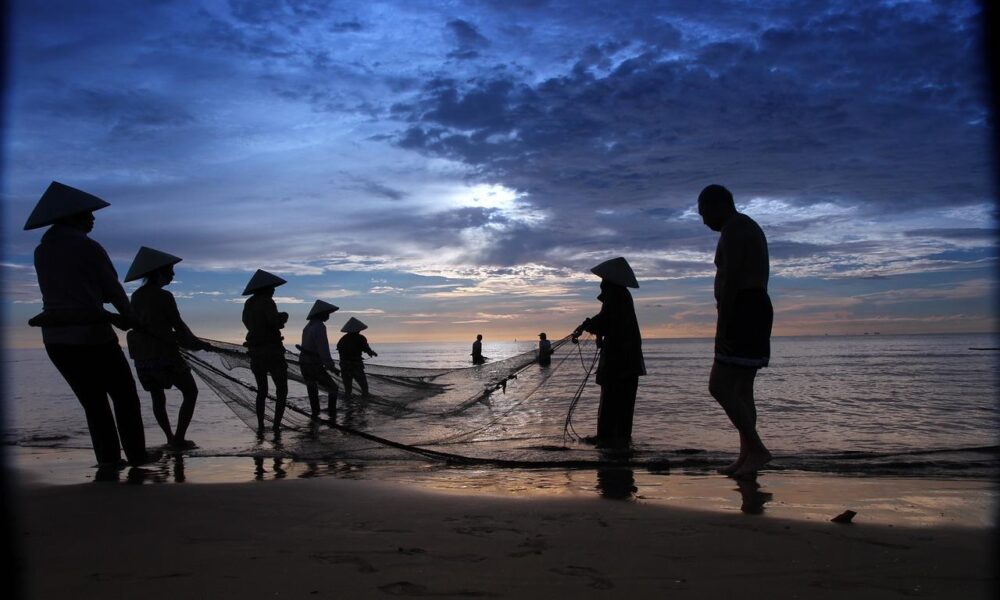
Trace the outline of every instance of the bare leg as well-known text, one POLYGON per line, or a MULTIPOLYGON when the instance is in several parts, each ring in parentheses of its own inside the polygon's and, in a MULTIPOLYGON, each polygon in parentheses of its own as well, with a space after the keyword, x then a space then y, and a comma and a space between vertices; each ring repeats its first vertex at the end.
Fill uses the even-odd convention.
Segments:
POLYGON ((753 384, 757 370, 715 363, 710 378, 710 392, 725 410, 730 420, 739 432, 740 442, 740 454, 735 462, 719 470, 722 474, 741 476, 749 475, 755 473, 771 460, 771 455, 761 440, 756 429, 756 412, 753 394, 753 384))
POLYGON ((183 400, 178 415, 178 422, 176 432, 174 436, 173 445, 180 447, 184 446, 186 442, 186 432, 192 419, 194 410, 198 396, 198 388, 189 371, 184 378, 179 378, 175 383, 178 390, 182 392, 183 400))
POLYGON ((255 379, 257 388, 256 405, 256 413, 258 424, 258 435, 262 435, 265 427, 265 403, 268 391, 268 385, 267 372, 262 370, 253 372, 255 379))
POLYGON ((357 380, 361 389, 362 396, 366 397, 369 396, 369 391, 367 379, 366 374, 363 369, 356 374, 357 380))
POLYGON ((306 387, 310 405, 311 416, 315 418, 319 416, 320 411, 319 392, 317 383, 312 381, 306 381, 306 387))
POLYGON ((272 378, 274 379, 276 395, 275 417, 273 430, 276 435, 280 432, 282 418, 285 410, 288 390, 287 379, 287 370, 272 372, 272 378))
POLYGON ((156 389, 158 390, 151 390, 150 394, 152 398, 153 410, 154 416, 158 424, 165 434, 168 444, 173 444, 174 438, 169 420, 169 417, 166 408, 166 399, 164 390, 156 389))

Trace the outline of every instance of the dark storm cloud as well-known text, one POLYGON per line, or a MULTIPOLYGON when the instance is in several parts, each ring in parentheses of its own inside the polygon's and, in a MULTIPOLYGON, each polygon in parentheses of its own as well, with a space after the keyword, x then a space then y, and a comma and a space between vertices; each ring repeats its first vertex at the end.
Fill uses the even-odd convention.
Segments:
POLYGON ((480 33, 474 25, 462 19, 455 19, 450 21, 446 24, 447 30, 457 46, 447 57, 461 59, 473 59, 479 56, 479 50, 490 46, 490 41, 480 33))
POLYGON ((363 25, 357 20, 347 21, 337 22, 331 25, 330 30, 337 33, 359 32, 364 29, 363 25))
POLYGON ((996 229, 974 228, 927 228, 907 231, 905 235, 909 237, 927 237, 938 238, 957 241, 986 241, 995 239, 997 234, 996 229))
MULTIPOLYGON (((655 209, 676 217, 691 206, 700 188, 710 182, 725 183, 743 201, 756 197, 793 199, 799 206, 829 201, 858 209, 854 217, 906 212, 932 206, 978 204, 988 199, 988 129, 977 50, 976 12, 965 2, 930 5, 808 4, 798 8, 739 5, 743 11, 712 10, 691 4, 662 6, 656 19, 635 20, 627 6, 608 18, 621 27, 577 51, 573 66, 563 74, 532 82, 510 72, 463 79, 438 78, 428 81, 417 99, 395 105, 392 111, 408 124, 396 136, 398 146, 466 163, 485 181, 497 182, 523 193, 523 202, 549 212, 551 224, 511 227, 480 257, 503 264, 545 254, 535 240, 577 248, 581 239, 637 250, 703 247, 695 230, 641 219, 655 209), (594 210, 621 205, 639 209, 638 214, 598 215, 594 210), (719 27, 711 36, 692 26, 701 18, 719 27), (611 231, 595 238, 588 230, 611 231)), ((776 247, 776 257, 797 257, 845 249, 789 242, 776 247)), ((805 219, 778 227, 786 233, 838 221, 834 218, 805 219)), ((651 12, 645 3, 634 13, 651 12)))
POLYGON ((364 183, 362 187, 363 190, 374 196, 385 198, 391 200, 401 200, 407 197, 408 193, 376 182, 369 182, 364 183))
POLYGON ((103 124, 112 136, 141 137, 155 134, 166 129, 188 125, 194 121, 194 117, 171 97, 154 93, 143 89, 90 89, 68 90, 64 89, 51 95, 38 106, 53 117, 103 124))
POLYGON ((531 201, 547 205, 568 194, 596 205, 618 198, 632 202, 686 202, 707 179, 722 179, 743 195, 795 195, 807 199, 863 200, 881 205, 936 201, 946 190, 955 205, 984 199, 986 158, 980 153, 987 135, 971 22, 942 11, 908 13, 900 7, 868 6, 799 17, 787 26, 768 27, 755 36, 698 45, 685 57, 652 50, 635 53, 606 73, 592 70, 620 45, 592 46, 584 49, 573 72, 533 84, 511 78, 430 81, 420 100, 396 109, 416 123, 399 134, 400 145, 467 162, 488 177, 531 194, 531 201))

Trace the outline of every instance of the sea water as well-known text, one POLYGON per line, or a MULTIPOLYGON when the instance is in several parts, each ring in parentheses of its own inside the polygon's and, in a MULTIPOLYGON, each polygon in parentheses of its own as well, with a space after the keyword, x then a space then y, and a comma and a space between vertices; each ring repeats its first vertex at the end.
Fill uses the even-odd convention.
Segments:
MULTIPOLYGON (((961 335, 773 337, 771 366, 759 372, 755 386, 760 434, 775 455, 774 469, 911 476, 996 478, 998 474, 998 406, 997 353, 994 335, 961 335)), ((707 470, 730 461, 738 439, 722 410, 708 394, 707 383, 712 361, 712 341, 704 339, 645 340, 643 347, 648 374, 641 378, 635 412, 634 455, 659 468, 707 470)), ((7 384, 3 444, 23 449, 18 452, 78 451, 81 461, 93 460, 83 410, 42 350, 10 350, 5 357, 7 384)), ((305 476, 322 472, 341 474, 372 468, 371 460, 333 461, 317 444, 288 433, 282 445, 260 440, 203 384, 189 436, 199 447, 184 454, 189 459, 215 462, 220 480, 243 478, 252 459, 254 475, 276 477, 292 471, 305 476), (238 468, 238 474, 223 473, 238 468)), ((469 343, 380 343, 373 337, 380 365, 453 368, 468 366, 469 343)), ((592 433, 599 389, 591 380, 573 417, 573 428, 585 435, 592 433)), ((484 354, 496 359, 532 349, 535 342, 484 343, 484 354)), ((140 390, 148 446, 158 446, 165 438, 154 421, 148 395, 140 390)), ((554 448, 527 449, 529 459, 546 461, 554 448)), ((439 469, 435 464, 400 464, 394 454, 393 469, 439 469)), ((173 420, 180 401, 179 392, 167 391, 173 420)), ((569 442, 569 451, 592 451, 569 442)), ((570 388, 553 392, 571 395, 570 388)))

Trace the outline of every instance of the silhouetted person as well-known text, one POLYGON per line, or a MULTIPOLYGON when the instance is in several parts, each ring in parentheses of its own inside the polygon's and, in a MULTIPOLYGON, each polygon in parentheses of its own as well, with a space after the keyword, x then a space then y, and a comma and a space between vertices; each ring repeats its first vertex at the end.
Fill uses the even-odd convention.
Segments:
POLYGON ((584 330, 596 335, 598 346, 602 349, 596 374, 596 381, 601 387, 601 393, 596 437, 586 439, 602 447, 625 448, 630 443, 638 378, 646 373, 641 347, 641 338, 632 298, 627 287, 638 288, 638 284, 631 268, 624 258, 620 257, 602 263, 590 270, 601 278, 601 293, 598 297, 602 304, 601 310, 596 316, 586 319, 572 334, 574 343, 584 330))
POLYGON ((483 337, 481 334, 477 334, 475 343, 473 341, 471 354, 473 365, 479 365, 484 364, 486 360, 482 353, 482 341, 483 337))
POLYGON ((275 288, 288 282, 283 279, 265 271, 258 269, 246 286, 243 295, 250 295, 244 305, 242 320, 248 332, 244 344, 248 349, 251 367, 257 385, 256 409, 258 424, 258 435, 263 435, 265 427, 265 403, 268 391, 268 374, 274 382, 276 400, 273 430, 275 434, 279 434, 287 397, 287 365, 281 332, 288 319, 288 313, 279 312, 273 298, 275 288))
POLYGON ((307 317, 308 323, 303 329, 299 360, 309 399, 312 417, 316 417, 320 414, 319 385, 328 392, 328 414, 332 423, 336 421, 337 411, 338 387, 331 376, 329 370, 335 370, 334 363, 330 350, 325 323, 333 312, 340 308, 320 300, 316 300, 307 317))
POLYGON ((714 290, 718 315, 715 342, 715 358, 710 377, 709 388, 711 394, 720 404, 740 435, 740 454, 736 461, 721 469, 721 473, 741 477, 750 476, 771 460, 771 455, 759 437, 756 426, 757 418, 753 390, 757 370, 768 365, 770 352, 770 337, 773 319, 773 310, 767 291, 769 268, 768 248, 764 233, 755 221, 736 210, 732 194, 721 185, 708 185, 698 197, 698 209, 704 223, 712 230, 721 232, 715 256, 716 273, 714 290))
POLYGON ((153 403, 153 412, 171 447, 179 449, 196 447, 194 443, 186 439, 186 433, 191 421, 198 395, 198 389, 190 369, 180 353, 180 346, 194 350, 204 349, 206 345, 197 339, 180 316, 174 296, 163 288, 174 279, 174 265, 183 259, 148 247, 141 247, 125 277, 125 283, 145 277, 144 284, 132 294, 131 302, 135 327, 127 335, 129 353, 134 362, 139 383, 150 393, 153 403), (166 408, 165 390, 175 386, 181 392, 183 400, 179 412, 176 432, 172 431, 166 408))
POLYGON ((359 333, 367 328, 367 325, 352 316, 340 330, 345 333, 340 339, 337 344, 341 367, 341 376, 345 389, 345 398, 351 398, 353 390, 353 381, 357 381, 363 397, 369 395, 368 385, 361 353, 366 353, 370 357, 374 357, 378 354, 372 350, 368 344, 366 337, 359 333))
POLYGON ((540 366, 550 366, 551 362, 551 357, 553 353, 551 343, 547 338, 547 334, 543 332, 538 334, 539 339, 538 352, 538 362, 540 366))
POLYGON ((130 465, 140 465, 156 457, 147 453, 138 395, 131 371, 111 324, 127 330, 130 307, 128 297, 117 279, 117 274, 107 254, 101 245, 87 236, 96 221, 92 212, 110 205, 96 196, 53 181, 35 207, 24 226, 26 230, 49 226, 34 254, 34 263, 43 300, 43 312, 29 322, 41 327, 43 340, 48 356, 69 385, 84 409, 93 446, 99 465, 113 466, 120 462, 122 447, 130 465), (111 303, 119 313, 111 313, 102 308, 105 303, 111 303), (109 396, 114 407, 114 414, 108 400, 109 396))

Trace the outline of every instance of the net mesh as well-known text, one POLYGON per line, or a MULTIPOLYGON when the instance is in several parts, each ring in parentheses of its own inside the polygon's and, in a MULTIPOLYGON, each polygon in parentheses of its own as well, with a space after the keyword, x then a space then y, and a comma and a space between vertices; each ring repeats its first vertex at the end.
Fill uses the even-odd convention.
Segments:
MULTIPOLYGON (((592 338, 581 339, 579 344, 571 344, 569 336, 552 342, 551 366, 539 366, 535 350, 472 367, 437 369, 365 364, 370 395, 362 396, 356 382, 350 399, 344 397, 343 379, 333 370, 330 375, 341 391, 335 422, 325 412, 312 416, 298 355, 287 350, 289 392, 281 429, 308 434, 295 437, 293 454, 318 458, 393 458, 402 455, 419 455, 448 462, 541 465, 594 459, 590 457, 565 455, 593 450, 571 442, 581 439, 573 424, 586 422, 588 433, 596 417, 596 401, 576 406, 600 353, 592 338)), ((191 368, 244 423, 256 430, 256 390, 246 347, 214 340, 205 340, 210 350, 183 353, 191 368)), ((265 407, 265 423, 273 426, 275 399, 271 389, 265 407)), ((321 405, 325 408, 327 391, 320 386, 321 405)))

